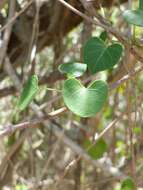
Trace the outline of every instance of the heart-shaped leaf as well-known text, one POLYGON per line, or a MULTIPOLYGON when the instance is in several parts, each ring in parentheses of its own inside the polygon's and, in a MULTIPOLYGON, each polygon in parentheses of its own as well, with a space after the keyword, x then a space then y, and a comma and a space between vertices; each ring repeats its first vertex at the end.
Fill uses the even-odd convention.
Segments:
POLYGON ((124 19, 129 23, 134 25, 143 27, 143 10, 139 9, 135 10, 126 10, 123 14, 124 19))
POLYGON ((82 63, 67 63, 65 64, 61 64, 58 69, 60 69, 58 70, 62 73, 65 73, 71 75, 75 77, 79 77, 82 76, 87 69, 87 65, 82 63))
POLYGON ((39 88, 38 87, 38 79, 37 75, 34 75, 30 76, 30 77, 24 87, 21 93, 18 103, 18 107, 20 111, 23 111, 30 103, 34 98, 39 88))
POLYGON ((63 95, 64 101, 67 107, 74 113, 82 117, 89 117, 93 116, 98 112, 100 111, 104 104, 107 98, 108 90, 107 84, 103 81, 99 80, 95 81, 86 88, 76 79, 72 78, 70 78, 64 82, 63 93, 62 91, 63 95))
POLYGON ((118 63, 121 57, 123 49, 121 45, 117 43, 113 44, 109 46, 106 45, 101 39, 96 37, 91 37, 86 43, 84 47, 83 53, 84 57, 84 61, 87 65, 89 69, 93 74, 99 71, 101 71, 112 68, 114 65, 118 63))

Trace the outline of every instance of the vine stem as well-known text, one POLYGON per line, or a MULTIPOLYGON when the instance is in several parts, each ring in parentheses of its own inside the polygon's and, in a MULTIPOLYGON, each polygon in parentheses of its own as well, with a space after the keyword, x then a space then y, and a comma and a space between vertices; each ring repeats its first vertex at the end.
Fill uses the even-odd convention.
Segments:
POLYGON ((61 92, 62 90, 50 88, 46 88, 46 90, 50 91, 54 91, 61 92))

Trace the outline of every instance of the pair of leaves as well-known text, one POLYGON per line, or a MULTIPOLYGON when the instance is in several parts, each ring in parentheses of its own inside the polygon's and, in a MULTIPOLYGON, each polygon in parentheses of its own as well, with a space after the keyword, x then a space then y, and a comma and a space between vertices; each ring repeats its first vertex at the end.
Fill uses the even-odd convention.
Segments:
MULTIPOLYGON (((82 117, 89 117, 93 116, 98 112, 100 111, 104 104, 107 98, 108 90, 107 84, 103 81, 99 80, 95 81, 86 88, 77 80, 73 78, 70 78, 64 82, 63 91, 63 95, 64 101, 67 107, 74 113, 82 117)), ((69 74, 75 77, 78 77, 82 75, 86 70, 86 65, 92 73, 96 73, 96 72, 105 70, 111 68, 116 64, 118 63, 120 58, 122 54, 123 49, 121 45, 116 43, 109 46, 106 46, 105 42, 101 39, 96 37, 91 37, 87 42, 84 47, 83 51, 84 57, 84 62, 85 64, 76 63, 62 64, 59 68, 60 72, 69 74)), ((102 39, 106 40, 106 36, 102 36, 105 37, 102 39)))
MULTIPOLYGON (((105 42, 100 38, 95 37, 91 37, 86 43, 83 49, 84 64, 78 63, 69 63, 60 65, 59 70, 62 73, 66 73, 71 75, 75 77, 79 77, 79 76, 83 75, 87 68, 88 66, 88 68, 92 74, 97 73, 97 72, 113 68, 113 66, 117 64, 119 61, 121 57, 123 49, 121 45, 117 43, 107 46, 105 42)), ((105 40, 107 38, 103 36, 102 38, 105 40)))
POLYGON ((123 14, 124 19, 130 24, 131 24, 143 27, 143 0, 140 0, 139 3, 139 8, 135 10, 126 10, 123 14))
MULTIPOLYGON (((64 84, 63 91, 64 102, 65 102, 69 109, 75 113, 76 114, 82 117, 89 117, 95 115, 101 108, 105 102, 107 97, 108 89, 107 85, 105 82, 98 80, 99 81, 95 81, 87 88, 86 88, 77 80, 73 78, 69 78, 71 79, 66 80, 64 84)), ((39 88, 38 87, 38 79, 36 75, 32 75, 29 79, 25 85, 18 102, 18 107, 20 111, 23 111, 28 106, 35 96, 39 88)))

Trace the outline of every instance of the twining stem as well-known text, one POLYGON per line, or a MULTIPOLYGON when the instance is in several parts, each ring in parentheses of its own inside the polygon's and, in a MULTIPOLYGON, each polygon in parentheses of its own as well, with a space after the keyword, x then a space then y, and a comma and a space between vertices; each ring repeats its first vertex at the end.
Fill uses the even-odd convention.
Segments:
POLYGON ((46 88, 46 90, 50 91, 54 91, 61 92, 61 90, 57 89, 50 88, 46 88))

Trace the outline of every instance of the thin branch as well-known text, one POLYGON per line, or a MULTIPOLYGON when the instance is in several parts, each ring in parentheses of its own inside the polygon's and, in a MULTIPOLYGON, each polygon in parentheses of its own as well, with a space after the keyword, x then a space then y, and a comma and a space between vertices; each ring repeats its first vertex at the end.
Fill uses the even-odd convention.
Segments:
POLYGON ((21 145, 25 139, 27 135, 27 132, 29 131, 24 131, 24 132, 11 147, 8 151, 7 153, 1 161, 0 166, 0 185, 2 186, 1 182, 4 182, 5 184, 4 179, 7 174, 7 172, 8 168, 7 165, 9 165, 9 161, 13 159, 12 158, 18 150, 21 145))
POLYGON ((118 87, 122 84, 130 79, 139 73, 143 70, 143 65, 137 67, 132 71, 130 71, 130 73, 124 76, 120 79, 114 83, 112 84, 110 84, 109 89, 112 90, 118 87))
POLYGON ((60 175, 60 178, 55 185, 57 186, 60 181, 63 180, 67 172, 79 159, 83 158, 88 162, 90 163, 97 168, 100 168, 101 170, 107 174, 107 173, 112 176, 112 175, 118 179, 122 179, 126 177, 126 175, 121 172, 116 168, 111 166, 108 166, 108 164, 101 163, 100 161, 94 160, 88 155, 84 149, 83 149, 78 145, 66 136, 59 128, 60 126, 58 125, 60 124, 54 123, 53 129, 54 129, 53 131, 56 137, 61 138, 61 140, 75 152, 78 156, 78 158, 72 161, 66 168, 63 173, 63 175, 60 175))
MULTIPOLYGON (((7 50, 7 48, 9 41, 12 29, 12 25, 14 24, 10 23, 12 24, 9 24, 4 33, 4 36, 2 41, 2 45, 0 49, 0 68, 4 60, 7 50)), ((15 14, 16 0, 9 0, 9 8, 8 21, 12 20, 11 19, 14 15, 15 14)))
MULTIPOLYGON (((135 71, 130 71, 130 73, 126 75, 125 75, 121 78, 115 82, 110 84, 109 86, 109 90, 112 90, 118 87, 124 83, 129 80, 133 77, 139 73, 143 70, 143 65, 137 67, 133 70, 135 71)), ((55 71, 51 73, 48 77, 44 77, 39 81, 39 85, 43 85, 47 83, 48 80, 48 84, 54 83, 54 82, 65 79, 64 75, 62 75, 57 71, 55 71)), ((9 86, 11 87, 6 87, 2 89, 0 89, 0 98, 6 97, 6 96, 15 94, 18 91, 16 90, 15 90, 14 86, 9 86)), ((19 92, 19 89, 18 90, 19 92)))
POLYGON ((22 88, 22 84, 20 83, 19 79, 16 74, 15 71, 12 66, 10 62, 9 57, 6 57, 5 60, 4 68, 5 72, 9 75, 10 79, 13 81, 14 85, 14 86, 18 91, 22 88))
MULTIPOLYGON (((9 28, 9 25, 14 24, 14 23, 18 17, 22 14, 31 6, 34 1, 35 0, 32 0, 28 2, 22 10, 17 13, 18 14, 13 15, 13 17, 11 17, 11 19, 0 29, 0 33, 4 31, 8 26, 9 28)), ((11 2, 13 1, 11 0, 10 0, 11 2)))
MULTIPOLYGON (((87 151, 95 145, 108 131, 114 127, 115 127, 115 124, 120 120, 123 115, 122 113, 122 115, 111 122, 98 136, 94 141, 92 144, 93 145, 88 146, 86 150, 87 151)), ((65 176, 66 174, 73 165, 74 165, 82 158, 80 154, 76 159, 72 160, 66 167, 64 171, 63 175, 62 175, 60 180, 62 180, 65 176)))
MULTIPOLYGON (((94 160, 78 145, 70 139, 64 134, 63 130, 60 129, 61 127, 58 123, 53 120, 52 117, 56 116, 66 111, 66 108, 62 108, 59 112, 55 111, 55 115, 54 113, 51 113, 38 119, 37 118, 30 121, 24 122, 16 125, 12 125, 7 127, 4 127, 4 130, 0 132, 0 137, 5 137, 3 136, 8 135, 16 131, 17 130, 25 129, 26 128, 33 127, 39 124, 44 122, 46 125, 44 126, 47 127, 49 130, 49 126, 46 124, 48 120, 53 123, 52 130, 52 131, 56 137, 60 139, 68 146, 77 154, 78 154, 80 158, 84 158, 87 162, 91 163, 93 166, 101 168, 104 172, 114 176, 119 179, 121 179, 125 177, 125 175, 120 172, 119 171, 117 168, 111 167, 107 165, 94 160)), ((112 124, 107 127, 109 131, 109 127, 111 129, 117 120, 115 121, 113 121, 112 124)), ((105 130, 102 134, 103 135, 105 134, 105 130)), ((73 165, 72 163, 71 165, 73 165)), ((107 133, 107 130, 106 131, 107 133)))
MULTIPOLYGON (((124 176, 117 168, 111 167, 106 164, 104 166, 104 164, 94 160, 78 145, 65 135, 61 127, 61 125, 56 122, 56 121, 49 117, 50 122, 53 124, 52 129, 53 134, 58 138, 60 138, 63 142, 65 144, 71 148, 74 152, 83 158, 88 162, 92 164, 92 165, 101 169, 106 173, 110 173, 108 174, 111 175, 118 177, 116 178, 123 178, 124 176)), ((19 124, 15 126, 12 126, 8 128, 10 133, 13 132, 13 129, 20 129, 27 128, 27 126, 33 126, 33 124, 36 125, 37 121, 39 124, 39 121, 42 122, 45 127, 49 129, 47 130, 51 130, 50 126, 49 125, 49 120, 48 122, 46 118, 45 121, 43 118, 47 117, 44 113, 39 110, 39 106, 38 106, 35 104, 31 104, 30 107, 35 113, 37 116, 39 118, 31 122, 26 122, 22 124, 19 124)), ((17 85, 14 80, 16 76, 19 84, 20 82, 14 71, 10 62, 7 62, 7 63, 9 67, 13 73, 14 74, 9 73, 10 69, 9 72, 7 69, 7 72, 12 80, 14 84, 15 88, 21 88, 21 85, 15 86, 17 85)), ((6 132, 6 131, 2 133, 3 136, 6 132)), ((59 112, 58 113, 59 115, 59 112)))
MULTIPOLYGON (((48 81, 48 84, 51 84, 57 81, 59 81, 65 79, 65 76, 60 74, 58 71, 54 71, 48 76, 46 76, 42 77, 40 81, 39 80, 39 85, 42 85, 47 84, 48 81)), ((14 88, 16 87, 12 86, 8 86, 10 87, 6 87, 2 89, 0 89, 0 98, 6 97, 7 96, 16 94, 16 92, 19 92, 19 88, 18 90, 14 88)))
POLYGON ((28 59, 29 64, 31 64, 31 74, 34 74, 35 72, 35 65, 36 63, 34 58, 36 54, 37 50, 37 44, 39 29, 39 14, 41 6, 40 1, 41 0, 36 0, 35 3, 36 8, 36 12, 33 24, 33 27, 31 39, 29 46, 29 51, 27 61, 28 59))
MULTIPOLYGON (((106 133, 114 127, 116 123, 120 120, 121 116, 120 117, 114 120, 101 132, 97 137, 94 142, 92 146, 96 144, 96 142, 100 140, 106 133)), ((90 147, 89 146, 89 148, 90 148, 90 147)))
POLYGON ((34 127, 43 122, 51 119, 52 118, 57 116, 65 112, 66 111, 68 110, 64 107, 62 108, 61 108, 52 112, 51 112, 45 116, 42 117, 37 119, 38 118, 28 121, 24 122, 14 125, 4 126, 2 131, 1 129, 0 132, 0 138, 2 138, 2 137, 10 135, 16 131, 19 130, 25 129, 30 127, 34 127))

